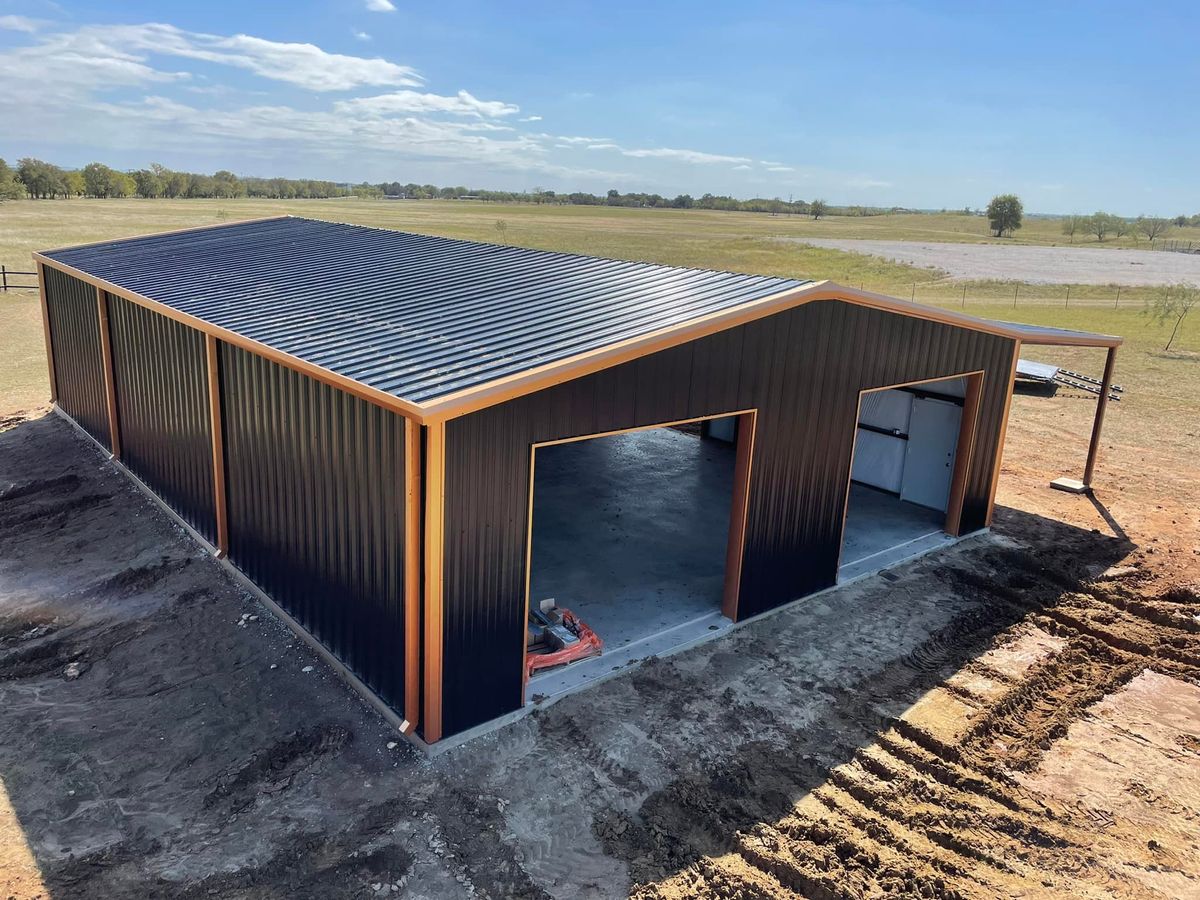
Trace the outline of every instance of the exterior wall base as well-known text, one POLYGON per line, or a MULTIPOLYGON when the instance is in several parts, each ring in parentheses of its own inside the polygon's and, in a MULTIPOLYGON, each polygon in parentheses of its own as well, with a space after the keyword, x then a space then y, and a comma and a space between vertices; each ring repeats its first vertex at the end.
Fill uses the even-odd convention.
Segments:
POLYGON ((68 414, 55 403, 52 407, 53 411, 68 423, 98 452, 193 538, 238 585, 246 590, 298 637, 354 691, 392 727, 422 749, 430 747, 414 735, 412 726, 396 712, 314 637, 296 620, 274 601, 233 564, 210 542, 184 519, 68 414))
POLYGON ((549 697, 538 703, 527 702, 523 707, 430 744, 413 735, 409 736, 413 743, 429 757, 435 758, 452 749, 519 721, 535 711, 548 708, 566 697, 589 690, 607 681, 625 676, 650 658, 665 658, 726 637, 732 632, 754 623, 762 621, 804 603, 845 588, 897 565, 906 565, 928 554, 985 536, 991 531, 985 527, 958 537, 947 536, 944 541, 908 556, 898 562, 892 561, 873 570, 859 572, 834 585, 772 608, 750 618, 727 624, 718 631, 709 632, 660 652, 621 664, 617 670, 605 672, 578 685, 549 697))

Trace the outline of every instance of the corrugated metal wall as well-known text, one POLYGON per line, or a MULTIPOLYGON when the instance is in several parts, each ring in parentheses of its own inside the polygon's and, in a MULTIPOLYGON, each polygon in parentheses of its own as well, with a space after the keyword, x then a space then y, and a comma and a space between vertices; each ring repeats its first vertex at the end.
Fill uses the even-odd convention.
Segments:
POLYGON ((759 409, 739 610, 744 619, 835 583, 859 390, 983 369, 986 373, 979 425, 962 518, 964 532, 983 527, 1015 342, 1009 339, 835 301, 813 303, 450 421, 446 437, 445 614, 443 724, 448 735, 506 713, 520 705, 524 602, 524 574, 530 447, 535 442, 749 408, 759 409))
POLYGON ((315 636, 393 708, 404 710, 404 418, 237 347, 220 345, 222 411, 226 453, 230 560, 315 636))
POLYGON ((46 297, 59 406, 100 443, 111 450, 111 446, 100 338, 98 307, 96 288, 86 282, 47 266, 44 270, 46 297))
POLYGON ((204 337, 199 331, 124 299, 109 294, 109 322, 123 462, 198 531, 212 541, 215 537, 211 428, 204 337))

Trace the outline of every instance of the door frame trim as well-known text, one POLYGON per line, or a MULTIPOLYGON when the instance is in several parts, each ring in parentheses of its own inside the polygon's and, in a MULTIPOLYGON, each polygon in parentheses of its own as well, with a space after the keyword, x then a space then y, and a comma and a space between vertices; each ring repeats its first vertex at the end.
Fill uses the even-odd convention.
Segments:
POLYGON ((529 616, 532 564, 533 523, 536 479, 536 457, 538 448, 585 441, 617 435, 733 417, 738 419, 735 442, 735 460, 721 612, 736 624, 745 544, 753 463, 753 453, 757 428, 758 408, 746 408, 737 410, 535 442, 530 445, 527 515, 525 538, 524 597, 521 636, 521 707, 526 706, 527 684, 527 625, 529 616))
POLYGON ((854 457, 857 449, 858 427, 864 394, 962 378, 967 381, 956 449, 956 456, 943 530, 953 537, 960 537, 962 512, 966 494, 966 485, 974 455, 986 370, 978 369, 858 390, 853 426, 854 430, 847 468, 843 511, 840 530, 837 563, 834 574, 841 570, 849 505, 854 457))

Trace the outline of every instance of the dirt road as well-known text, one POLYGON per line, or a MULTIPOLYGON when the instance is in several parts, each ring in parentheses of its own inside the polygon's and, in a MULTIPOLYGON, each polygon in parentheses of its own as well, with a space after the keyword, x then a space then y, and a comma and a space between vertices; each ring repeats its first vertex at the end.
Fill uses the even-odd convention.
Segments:
POLYGON ((818 247, 870 255, 915 266, 944 270, 952 279, 1017 281, 1032 284, 1161 285, 1184 281, 1200 284, 1200 254, 1086 247, 1041 247, 1037 246, 853 239, 806 238, 783 239, 818 247))
POLYGON ((55 417, 15 423, 0 439, 0 897, 694 897, 1180 897, 1200 895, 1200 552, 1195 465, 1116 445, 1101 468, 1102 504, 1049 491, 1033 435, 1049 402, 1021 399, 1014 415, 1002 499, 994 533, 797 606, 688 653, 651 664, 428 762, 411 749, 71 430, 55 417))

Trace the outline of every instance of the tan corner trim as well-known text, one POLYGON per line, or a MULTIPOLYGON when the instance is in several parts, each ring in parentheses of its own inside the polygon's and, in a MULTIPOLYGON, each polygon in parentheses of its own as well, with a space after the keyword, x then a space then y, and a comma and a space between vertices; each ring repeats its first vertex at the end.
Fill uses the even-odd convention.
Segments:
POLYGON ((205 335, 206 365, 209 400, 214 509, 216 532, 216 545, 218 558, 226 556, 229 550, 226 477, 224 441, 219 372, 218 340, 212 335, 205 335))
POLYGON ((269 216, 257 217, 230 222, 221 222, 159 231, 145 232, 123 237, 109 238, 49 249, 35 251, 33 255, 37 258, 44 254, 74 250, 114 243, 119 243, 135 240, 226 228, 233 226, 292 218, 289 213, 269 216))
POLYGON ((955 460, 947 509, 945 532, 956 537, 961 536, 961 522, 971 468, 974 461, 974 453, 986 373, 979 372, 968 376, 958 438, 956 445, 955 460))
POLYGON ((423 408, 419 406, 312 363, 196 317, 65 264, 60 263, 35 253, 34 257, 39 263, 81 280, 107 292, 184 324, 204 334, 212 336, 318 380, 331 386, 406 417, 423 421, 423 408))
MULTIPOLYGON (((1017 340, 1022 333, 1003 324, 981 319, 957 311, 924 306, 884 295, 845 287, 825 281, 784 291, 675 326, 666 328, 447 395, 420 407, 425 422, 451 419, 611 367, 641 357, 813 302, 834 300, 1017 340)), ((1116 337, 1083 335, 1078 338, 1046 339, 1046 343, 1079 346, 1108 346, 1121 341, 1116 337)))
POLYGON ((1010 369, 1007 382, 1005 386, 1006 394, 1005 404, 1002 416, 998 443, 990 487, 985 524, 989 527, 992 525, 996 495, 1001 471, 1009 417, 1014 395, 1015 377, 1021 349, 1021 341, 1017 340, 1014 344, 1010 369))
MULTIPOLYGON (((858 424, 860 420, 862 399, 865 394, 910 387, 942 381, 963 378, 967 379, 967 393, 969 398, 972 390, 972 378, 982 379, 986 370, 971 370, 965 372, 953 373, 870 388, 862 389, 858 392, 853 426, 854 430, 845 487, 844 502, 839 541, 836 573, 841 567, 841 561, 844 550, 845 531, 848 514, 854 457, 857 448, 858 424)), ((943 530, 953 535, 957 532, 950 530, 952 525, 956 527, 961 518, 962 505, 965 499, 965 489, 959 491, 957 498, 953 481, 943 530), (957 508, 951 506, 957 501, 957 508)), ((957 446, 961 448, 968 401, 964 398, 964 413, 960 420, 959 440, 957 446)), ((958 459, 956 459, 955 478, 960 476, 958 459)), ((968 465, 962 473, 964 479, 969 471, 968 465)))
POLYGON ((111 455, 116 459, 121 459, 121 439, 115 387, 115 380, 108 312, 108 299, 105 291, 97 287, 96 292, 99 335, 105 394, 110 436, 111 455))
POLYGON ((527 516, 525 536, 524 603, 524 614, 522 619, 521 640, 521 650, 520 707, 526 704, 528 680, 528 624, 530 611, 531 593, 532 550, 536 473, 536 452, 539 444, 533 442, 530 446, 528 485, 527 516))
POLYGON ((758 410, 751 408, 635 426, 536 442, 530 444, 530 458, 527 515, 525 535, 524 614, 521 632, 521 705, 525 706, 527 689, 527 645, 526 624, 530 613, 533 527, 535 496, 536 455, 538 448, 573 443, 623 434, 732 417, 738 417, 739 425, 748 420, 750 424, 748 441, 744 448, 740 428, 735 465, 734 497, 731 507, 730 533, 726 558, 726 575, 721 612, 735 621, 745 534, 750 468, 758 410), (736 583, 731 597, 730 590, 731 569, 730 563, 735 552, 737 556, 736 583), (739 485, 742 489, 741 508, 739 508, 739 485))
POLYGON ((757 428, 757 409, 738 415, 737 423, 734 475, 722 603, 722 614, 734 622, 738 622, 740 593, 744 563, 746 530, 748 518, 754 450, 757 428))
POLYGON ((407 417, 404 421, 404 461, 405 497, 404 526, 405 538, 404 561, 404 689, 405 719, 414 727, 419 724, 421 701, 421 595, 422 521, 421 498, 422 481, 421 462, 421 427, 407 417))
POLYGON ((445 471, 445 423, 434 423, 426 427, 426 467, 425 552, 424 580, 425 586, 424 630, 425 644, 425 700, 423 737, 430 744, 440 739, 442 734, 444 623, 443 593, 444 565, 445 471))
POLYGON ((45 267, 39 260, 36 264, 38 281, 40 305, 42 318, 50 391, 50 403, 56 403, 58 399, 58 389, 54 359, 47 294, 46 290, 45 267))

